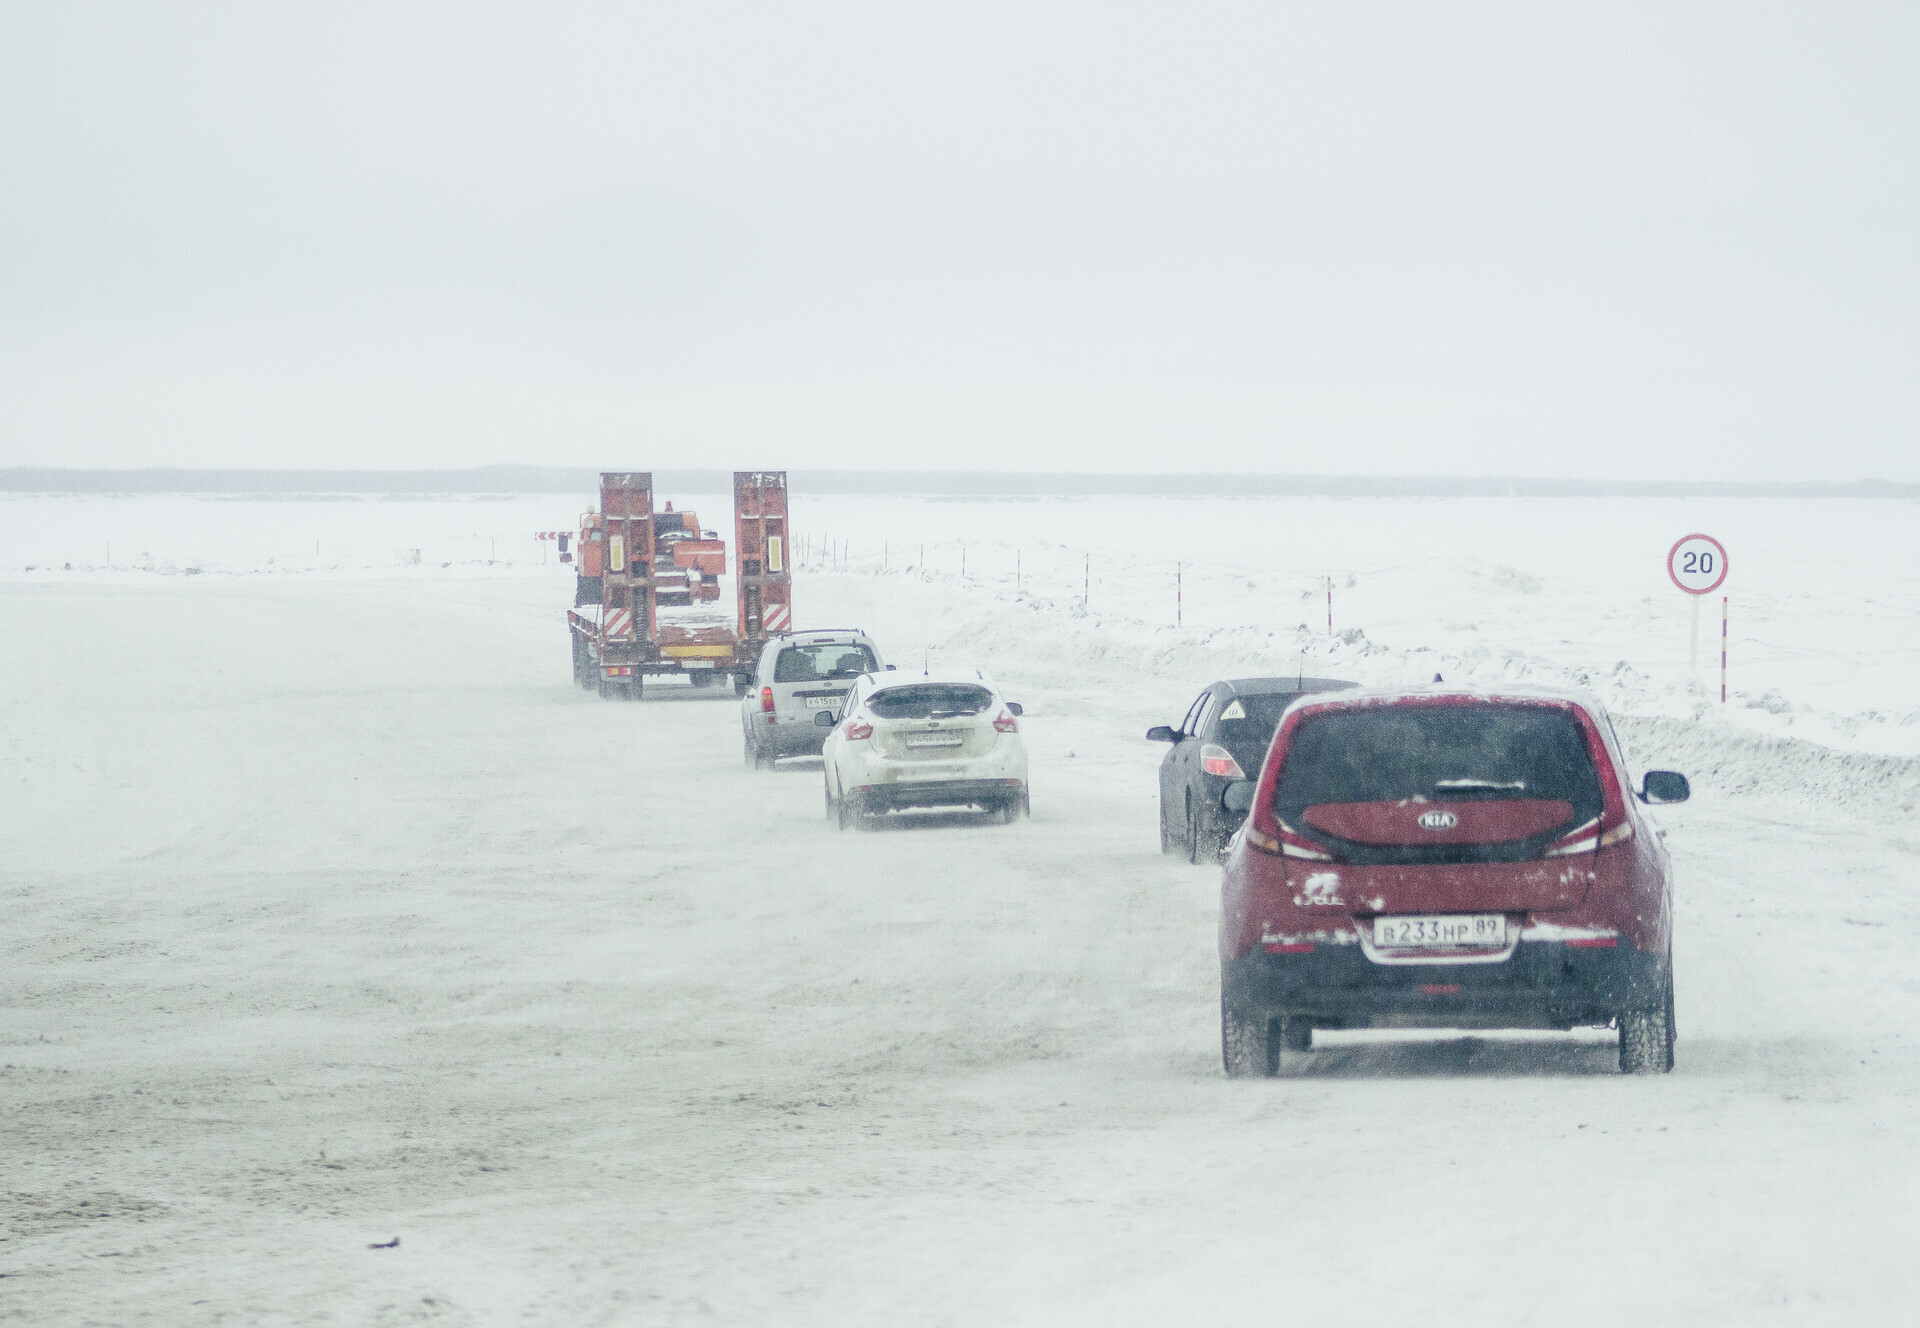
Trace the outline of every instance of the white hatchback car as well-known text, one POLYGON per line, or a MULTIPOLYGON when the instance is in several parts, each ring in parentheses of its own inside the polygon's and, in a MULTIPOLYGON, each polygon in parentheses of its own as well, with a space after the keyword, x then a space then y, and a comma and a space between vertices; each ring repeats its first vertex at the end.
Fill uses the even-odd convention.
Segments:
POLYGON ((990 679, 979 670, 942 670, 923 674, 869 673, 854 681, 841 717, 827 737, 823 754, 826 812, 843 829, 870 824, 872 818, 898 808, 977 806, 1010 822, 1030 811, 1027 754, 1019 730, 1020 704, 1004 700, 990 679))

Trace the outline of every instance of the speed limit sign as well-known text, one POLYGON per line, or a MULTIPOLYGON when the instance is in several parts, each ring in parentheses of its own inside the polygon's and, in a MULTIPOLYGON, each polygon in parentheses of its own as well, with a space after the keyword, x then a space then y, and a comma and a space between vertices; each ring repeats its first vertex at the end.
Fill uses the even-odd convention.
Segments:
POLYGON ((1675 542, 1669 552, 1668 569, 1671 580, 1682 592, 1697 596, 1709 594, 1720 587, 1727 575, 1728 561, 1724 547, 1712 537, 1697 533, 1688 535, 1675 542))

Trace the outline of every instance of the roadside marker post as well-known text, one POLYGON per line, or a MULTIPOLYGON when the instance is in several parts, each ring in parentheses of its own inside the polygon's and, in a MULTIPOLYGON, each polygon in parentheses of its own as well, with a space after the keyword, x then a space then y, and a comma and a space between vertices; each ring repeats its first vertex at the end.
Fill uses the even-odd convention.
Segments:
POLYGON ((1723 596, 1722 630, 1721 635, 1721 677, 1720 700, 1723 705, 1727 700, 1727 660, 1729 597, 1723 596))
POLYGON ((1176 627, 1183 627, 1183 581, 1182 564, 1176 561, 1176 627))
POLYGON ((1327 633, 1330 638, 1333 634, 1333 608, 1331 579, 1329 575, 1326 579, 1327 623, 1327 633))

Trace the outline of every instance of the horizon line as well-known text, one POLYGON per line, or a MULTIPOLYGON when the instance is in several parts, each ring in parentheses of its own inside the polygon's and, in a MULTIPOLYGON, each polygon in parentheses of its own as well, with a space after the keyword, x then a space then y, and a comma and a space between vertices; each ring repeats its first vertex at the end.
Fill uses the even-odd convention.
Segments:
MULTIPOLYGON (((865 471, 837 469, 796 469, 788 472, 794 492, 818 495, 869 494, 940 497, 1071 497, 1094 496, 1198 497, 1736 497, 1920 498, 1920 483, 1869 478, 1847 481, 1630 480, 1489 475, 1459 476, 1308 475, 1279 472, 1158 472, 865 471)), ((140 468, 0 467, 0 492, 55 494, 501 494, 594 493, 600 469, 504 464, 465 468, 391 470, 150 467, 140 468)), ((705 493, 731 491, 731 470, 681 467, 653 471, 656 488, 705 493)))

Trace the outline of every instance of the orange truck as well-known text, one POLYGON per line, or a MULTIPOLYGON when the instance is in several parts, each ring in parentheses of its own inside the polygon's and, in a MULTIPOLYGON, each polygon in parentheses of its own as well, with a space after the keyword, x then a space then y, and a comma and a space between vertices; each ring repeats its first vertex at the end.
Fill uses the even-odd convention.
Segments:
POLYGON ((736 606, 733 616, 717 608, 728 573, 727 544, 712 530, 703 530, 693 512, 675 511, 670 501, 657 510, 651 473, 603 472, 599 508, 583 515, 579 534, 575 604, 568 614, 575 682, 608 698, 639 699, 646 676, 681 675, 702 688, 732 677, 737 693, 744 693, 765 640, 791 629, 791 574, 786 471, 741 471, 733 475, 735 556, 732 576, 736 606))

